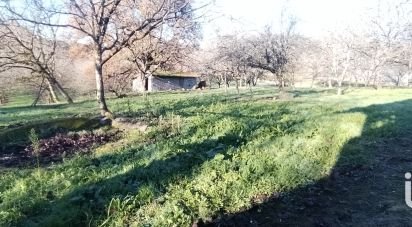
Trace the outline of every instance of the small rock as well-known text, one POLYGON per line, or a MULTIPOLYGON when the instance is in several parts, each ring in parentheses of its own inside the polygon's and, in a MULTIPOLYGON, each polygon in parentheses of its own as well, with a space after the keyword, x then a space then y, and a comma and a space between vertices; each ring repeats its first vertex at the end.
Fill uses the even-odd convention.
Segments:
POLYGON ((99 120, 99 121, 101 125, 109 125, 113 122, 112 121, 111 119, 107 117, 104 117, 99 120))
POLYGON ((224 150, 225 146, 224 144, 219 144, 218 146, 206 152, 206 154, 207 154, 209 158, 213 157, 219 152, 224 150))

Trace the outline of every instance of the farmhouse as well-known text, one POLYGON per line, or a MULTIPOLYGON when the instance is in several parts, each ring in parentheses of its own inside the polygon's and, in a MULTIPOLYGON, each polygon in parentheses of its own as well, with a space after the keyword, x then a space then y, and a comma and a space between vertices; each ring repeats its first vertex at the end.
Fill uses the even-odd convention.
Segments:
POLYGON ((173 90, 192 89, 196 88, 200 80, 200 75, 193 73, 174 73, 163 72, 159 73, 155 73, 142 80, 141 78, 137 78, 133 80, 133 91, 140 92, 146 91, 151 92, 158 91, 173 90))

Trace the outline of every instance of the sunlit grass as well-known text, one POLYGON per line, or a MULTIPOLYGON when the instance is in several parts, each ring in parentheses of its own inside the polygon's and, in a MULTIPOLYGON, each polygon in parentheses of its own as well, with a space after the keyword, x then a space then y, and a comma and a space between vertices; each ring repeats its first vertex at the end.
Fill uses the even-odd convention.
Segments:
MULTIPOLYGON (((233 88, 228 95, 221 90, 184 93, 166 93, 152 94, 145 98, 140 96, 109 100, 109 105, 116 115, 138 117, 150 121, 150 130, 146 133, 130 133, 121 140, 98 148, 92 155, 69 158, 62 162, 38 169, 1 169, 0 194, 0 225, 47 226, 70 225, 118 225, 189 226, 199 218, 206 220, 222 212, 237 212, 251 206, 260 195, 268 196, 285 193, 300 186, 313 183, 329 175, 338 161, 342 164, 353 165, 366 162, 372 151, 362 149, 355 143, 348 148, 349 140, 368 134, 371 138, 379 136, 373 129, 379 129, 383 133, 391 131, 394 126, 392 119, 382 119, 381 109, 366 109, 370 105, 396 102, 409 99, 412 95, 412 90, 350 90, 342 97, 329 90, 296 90, 296 98, 288 101, 274 101, 275 90, 271 88, 257 88, 252 96, 248 90, 243 90, 239 96, 233 88), (371 131, 364 130, 366 120, 374 122, 371 131), (346 145, 348 155, 343 158, 341 152, 346 145)), ((76 116, 93 116, 97 111, 93 100, 72 105, 44 106, 36 108, 10 107, 1 109, 0 125, 26 124, 49 119, 76 116)), ((412 109, 412 105, 392 104, 399 110, 412 109)))

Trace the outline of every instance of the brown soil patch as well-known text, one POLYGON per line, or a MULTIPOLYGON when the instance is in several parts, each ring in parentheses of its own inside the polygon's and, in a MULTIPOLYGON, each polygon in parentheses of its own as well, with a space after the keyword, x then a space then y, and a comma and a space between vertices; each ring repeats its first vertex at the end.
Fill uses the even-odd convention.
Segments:
POLYGON ((9 147, 9 152, 0 153, 0 167, 10 168, 13 167, 29 166, 37 164, 37 159, 42 166, 56 162, 61 162, 63 158, 72 156, 75 154, 88 154, 94 147, 119 139, 120 135, 118 131, 115 132, 109 132, 104 134, 84 133, 63 134, 59 133, 54 136, 45 139, 41 139, 39 142, 40 147, 38 151, 34 152, 32 145, 26 146, 27 147, 21 146, 9 147))

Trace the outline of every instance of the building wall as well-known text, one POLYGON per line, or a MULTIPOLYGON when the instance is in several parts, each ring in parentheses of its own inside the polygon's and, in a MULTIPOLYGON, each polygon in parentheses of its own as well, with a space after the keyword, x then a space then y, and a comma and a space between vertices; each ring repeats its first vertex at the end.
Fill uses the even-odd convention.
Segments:
POLYGON ((170 77, 150 76, 147 80, 147 88, 145 88, 145 84, 140 78, 136 79, 133 80, 133 91, 138 92, 143 92, 147 89, 149 92, 156 91, 175 90, 188 89, 192 89, 197 85, 198 81, 199 80, 195 77, 170 77))
POLYGON ((133 84, 132 88, 134 92, 144 92, 145 90, 143 82, 139 77, 138 79, 135 79, 133 80, 133 84))
POLYGON ((153 76, 149 81, 149 91, 157 91, 172 90, 191 89, 197 85, 197 78, 193 77, 165 77, 153 76))

